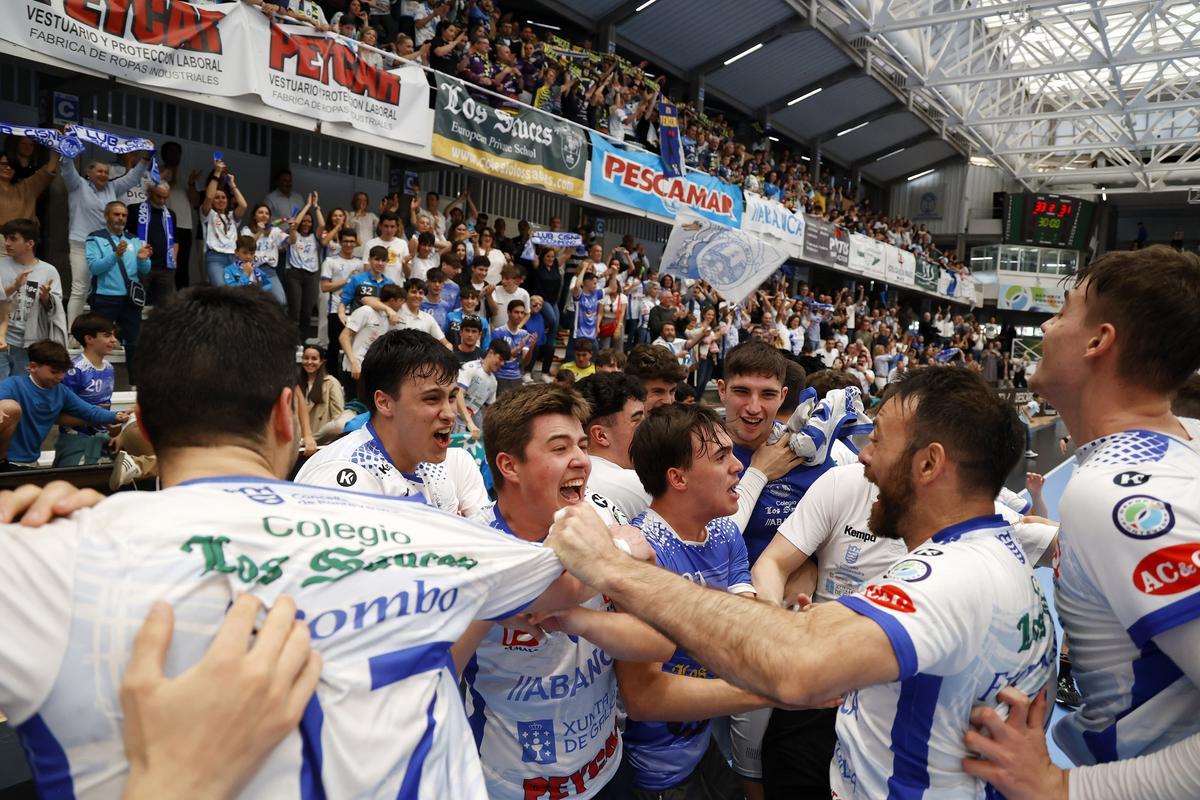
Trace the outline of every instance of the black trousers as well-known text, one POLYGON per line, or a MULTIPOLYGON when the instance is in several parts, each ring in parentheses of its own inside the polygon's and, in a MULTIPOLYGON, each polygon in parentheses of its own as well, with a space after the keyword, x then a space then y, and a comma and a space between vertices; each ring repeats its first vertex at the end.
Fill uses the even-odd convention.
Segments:
POLYGON ((831 792, 829 777, 830 767, 836 742, 835 726, 838 709, 816 709, 793 711, 774 709, 762 742, 763 785, 767 800, 794 800, 798 798, 830 797, 831 792))
POLYGON ((319 273, 292 267, 289 267, 283 275, 284 288, 287 301, 288 316, 297 324, 301 343, 315 336, 312 323, 312 316, 319 294, 319 273))
POLYGON ((189 268, 193 239, 192 230, 176 227, 175 232, 175 240, 178 246, 177 264, 174 273, 175 286, 178 291, 190 286, 189 268))

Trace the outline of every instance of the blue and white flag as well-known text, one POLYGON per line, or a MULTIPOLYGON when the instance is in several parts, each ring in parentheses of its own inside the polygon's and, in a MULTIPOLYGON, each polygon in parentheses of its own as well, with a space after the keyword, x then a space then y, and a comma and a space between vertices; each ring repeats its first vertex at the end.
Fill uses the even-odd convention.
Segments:
POLYGON ((525 260, 531 261, 535 259, 534 245, 559 248, 578 248, 583 246, 583 240, 581 234, 570 232, 534 231, 527 242, 520 257, 525 260))
MULTIPOLYGON (((40 144, 61 154, 64 158, 73 159, 81 154, 89 143, 114 154, 122 154, 139 151, 154 152, 155 146, 150 140, 139 137, 128 137, 78 125, 69 126, 64 132, 49 128, 38 128, 26 126, 17 126, 0 123, 0 133, 29 137, 40 144)), ((148 176, 157 184, 161 179, 156 159, 152 157, 148 176)))
POLYGON ((659 124, 658 135, 663 172, 667 178, 683 177, 685 174, 683 149, 677 107, 671 102, 664 98, 659 101, 659 124))
POLYGON ((688 279, 706 281, 731 304, 737 304, 762 284, 786 259, 786 255, 759 236, 718 224, 688 211, 680 211, 662 257, 660 272, 688 279))

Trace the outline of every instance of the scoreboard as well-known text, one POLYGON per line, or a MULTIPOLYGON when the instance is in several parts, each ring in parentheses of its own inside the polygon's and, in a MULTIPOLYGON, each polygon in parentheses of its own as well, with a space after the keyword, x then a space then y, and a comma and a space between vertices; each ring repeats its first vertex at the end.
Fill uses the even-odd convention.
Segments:
POLYGON ((1095 205, 1090 202, 1063 195, 1043 193, 1009 193, 1005 207, 1003 237, 1004 243, 1021 244, 1077 250, 1086 249, 1095 215, 1095 205))

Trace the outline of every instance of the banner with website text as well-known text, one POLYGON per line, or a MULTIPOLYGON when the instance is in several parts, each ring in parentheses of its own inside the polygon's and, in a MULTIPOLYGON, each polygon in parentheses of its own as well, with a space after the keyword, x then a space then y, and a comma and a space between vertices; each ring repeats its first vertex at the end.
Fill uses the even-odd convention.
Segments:
POLYGON ((582 198, 587 161, 586 141, 582 130, 555 116, 533 109, 515 105, 510 109, 493 108, 491 96, 471 92, 464 82, 436 73, 437 94, 432 143, 433 155, 495 177, 523 184, 540 186, 552 192, 582 198))
POLYGON ((593 195, 661 216, 674 218, 678 212, 688 209, 723 225, 741 227, 743 214, 743 196, 740 188, 698 171, 689 170, 686 177, 669 178, 664 174, 661 158, 657 155, 618 146, 599 134, 591 132, 592 154, 589 188, 593 195))
POLYGON ((40 54, 145 86, 226 97, 257 95, 267 106, 318 121, 345 123, 361 131, 404 142, 427 146, 431 128, 428 106, 428 84, 421 69, 413 63, 391 70, 374 67, 359 55, 357 42, 303 25, 272 22, 257 8, 241 3, 196 6, 181 0, 95 3, 78 0, 8 0, 0 17, 0 38, 40 54))

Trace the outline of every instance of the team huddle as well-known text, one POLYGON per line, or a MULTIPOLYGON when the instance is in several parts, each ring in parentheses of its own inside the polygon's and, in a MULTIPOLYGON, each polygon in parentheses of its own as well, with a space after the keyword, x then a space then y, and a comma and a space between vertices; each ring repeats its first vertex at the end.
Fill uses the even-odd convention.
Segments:
MULTIPOLYGON (((209 778, 209 791, 252 798, 798 798, 1183 797, 1200 796, 1195 742, 1200 722, 1200 423, 1171 413, 1173 395, 1200 366, 1200 259, 1155 248, 1103 256, 1075 277, 1063 310, 1044 325, 1044 357, 1030 385, 1055 405, 1080 449, 1056 524, 1003 486, 1027 448, 1019 417, 975 372, 951 367, 913 368, 892 384, 870 417, 858 390, 817 373, 810 381, 770 345, 750 340, 729 351, 718 387, 722 410, 669 403, 678 365, 631 361, 627 372, 597 373, 573 385, 528 385, 503 394, 482 415, 483 440, 495 501, 472 459, 451 444, 462 389, 456 356, 423 331, 396 330, 379 337, 361 358, 359 384, 370 422, 314 455, 289 482, 296 456, 294 332, 282 310, 261 291, 197 288, 149 315, 137 354, 139 423, 156 449, 163 491, 118 494, 41 528, 0 526, 5 647, 0 649, 0 705, 18 730, 43 797, 151 797, 172 760, 144 757, 153 716, 133 709, 126 675, 162 600, 175 609, 162 672, 184 682, 247 620, 238 597, 249 594, 274 611, 259 623, 258 642, 280 642, 286 682, 304 683, 291 720, 239 777, 209 778), (1053 566, 1057 607, 1084 705, 1052 730, 1056 742, 1084 769, 1056 771, 1045 754, 1043 692, 1056 683, 1056 626, 1033 568, 1053 566)), ((174 724, 202 729, 204 710, 190 710, 174 724)))

